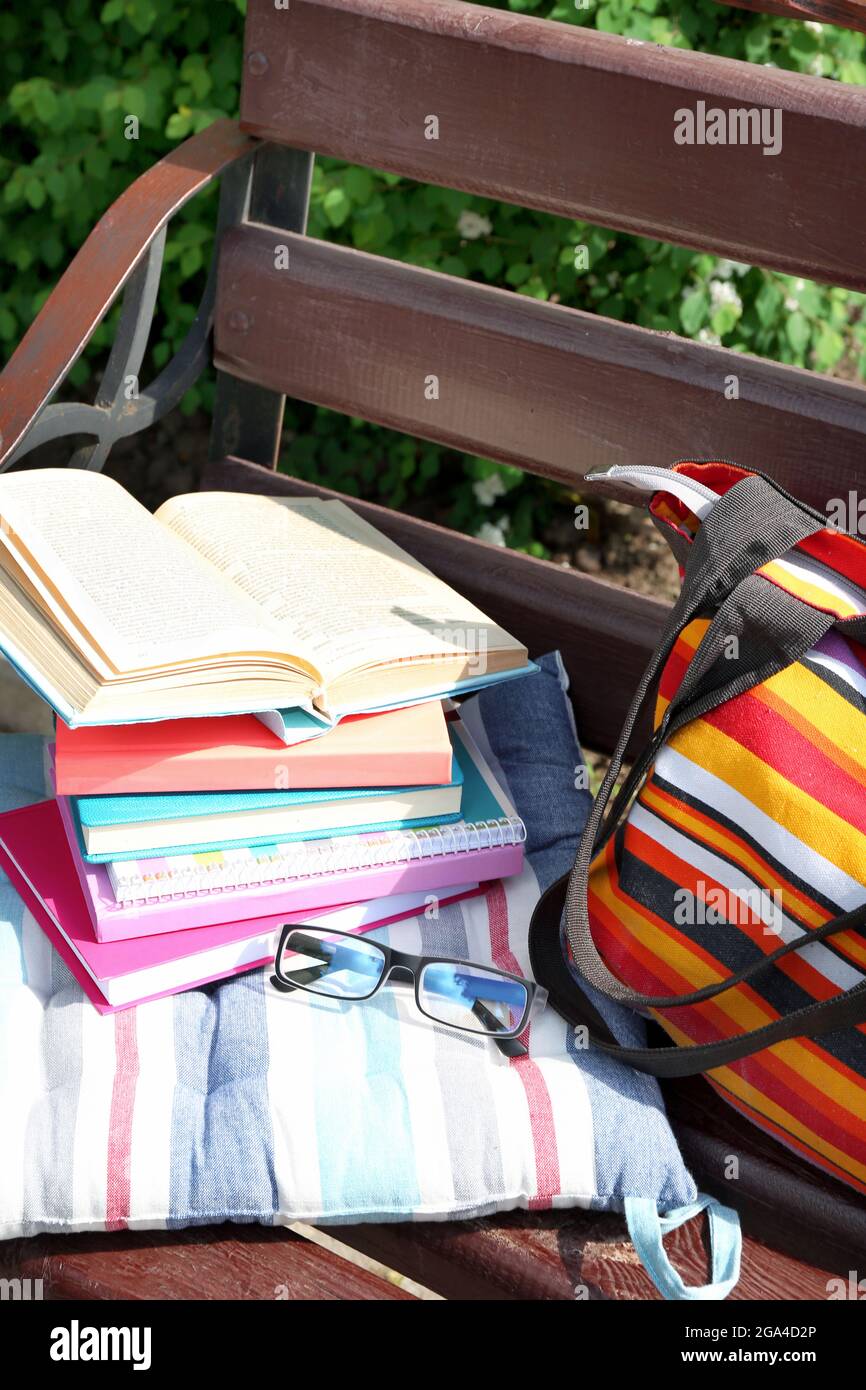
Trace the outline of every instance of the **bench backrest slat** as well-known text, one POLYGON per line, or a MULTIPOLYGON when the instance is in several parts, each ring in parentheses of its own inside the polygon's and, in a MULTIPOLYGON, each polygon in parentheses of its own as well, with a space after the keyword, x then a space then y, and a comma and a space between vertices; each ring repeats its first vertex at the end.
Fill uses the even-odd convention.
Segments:
POLYGON ((573 485, 588 468, 628 462, 667 466, 678 457, 725 456, 775 474, 794 492, 819 506, 857 484, 866 456, 866 390, 852 384, 625 324, 323 242, 256 225, 227 232, 221 249, 215 341, 216 364, 229 373, 290 395, 444 443, 463 451, 503 459, 573 485))
POLYGON ((243 127, 252 134, 418 179, 719 253, 742 261, 866 290, 861 211, 866 203, 866 90, 786 71, 651 44, 453 0, 300 0, 278 9, 272 0, 249 0, 241 113, 243 127), (748 131, 764 143, 701 143, 721 131, 710 113, 723 112, 725 137, 748 131), (690 133, 679 111, 692 111, 694 143, 676 143, 675 132, 690 133))

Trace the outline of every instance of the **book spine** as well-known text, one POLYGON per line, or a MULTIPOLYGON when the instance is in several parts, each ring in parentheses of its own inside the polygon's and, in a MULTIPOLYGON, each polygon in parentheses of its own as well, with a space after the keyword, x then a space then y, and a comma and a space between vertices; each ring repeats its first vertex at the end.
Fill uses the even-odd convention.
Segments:
POLYGON ((209 893, 222 890, 253 888, 271 883, 381 867, 471 851, 487 850, 524 843, 527 834, 522 820, 515 815, 469 824, 461 822, 434 827, 373 835, 365 843, 348 837, 274 847, 273 853, 254 855, 246 851, 229 852, 190 864, 173 864, 170 860, 146 861, 148 868, 143 872, 140 861, 115 861, 108 866, 115 897, 122 904, 209 893))

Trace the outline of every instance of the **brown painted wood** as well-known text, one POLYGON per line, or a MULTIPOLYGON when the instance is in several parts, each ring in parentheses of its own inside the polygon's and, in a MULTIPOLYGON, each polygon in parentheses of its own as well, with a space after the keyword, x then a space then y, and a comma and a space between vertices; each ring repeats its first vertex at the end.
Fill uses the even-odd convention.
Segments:
POLYGON ((329 1251, 286 1230, 254 1226, 221 1226, 169 1232, 161 1231, 40 1237, 0 1243, 0 1276, 44 1280, 44 1298, 59 1300, 311 1300, 328 1299, 415 1301, 413 1295, 329 1251))
POLYGON ((621 462, 668 466, 679 458, 725 458, 769 472, 799 496, 820 507, 862 482, 866 465, 866 388, 802 370, 703 345, 349 249, 257 226, 229 232, 221 252, 215 337, 215 358, 222 369, 288 394, 472 452, 512 462, 574 486, 587 470, 621 462), (274 247, 288 246, 289 268, 275 269, 274 247), (438 377, 438 399, 427 399, 429 376, 438 377), (739 399, 728 399, 730 378, 736 377, 739 399))
POLYGON ((532 656, 559 648, 569 673, 581 737, 591 748, 610 749, 618 736, 630 699, 661 631, 668 609, 664 604, 568 569, 452 532, 448 529, 238 460, 229 460, 210 466, 201 482, 204 488, 283 495, 338 497, 377 526, 527 644, 532 656), (598 671, 605 671, 605 682, 598 681, 598 671))
POLYGON ((814 1264, 845 1274, 850 1268, 866 1268, 866 1210, 862 1197, 845 1185, 820 1171, 751 1124, 724 1102, 701 1077, 662 1084, 667 1107, 686 1162, 703 1188, 739 1210, 745 1225, 774 1247, 806 1263, 814 1264), (731 1158, 738 1161, 733 1170, 731 1158))
POLYGON ((866 7, 863 0, 719 0, 737 8, 794 19, 815 21, 866 32, 866 7))
MULTIPOLYGON (((471 1222, 342 1227, 341 1240, 451 1299, 485 1299, 661 1301, 630 1242, 621 1216, 575 1211, 539 1214, 513 1213, 471 1222)), ((835 1270, 809 1266, 797 1259, 775 1251, 745 1231, 740 1281, 731 1296, 732 1301, 826 1299, 828 1279, 847 1276, 849 1266, 835 1270)), ((665 1239, 665 1247, 687 1284, 705 1283, 709 1274, 703 1218, 698 1218, 665 1239)))
POLYGON ((254 134, 422 180, 731 256, 735 259, 860 289, 866 288, 860 229, 866 184, 866 91, 799 74, 638 41, 453 0, 297 0, 286 10, 268 0, 249 0, 241 113, 243 127, 254 134), (758 145, 679 145, 674 141, 675 113, 703 99, 712 110, 763 108, 782 111, 782 147, 776 156, 765 156, 758 145), (425 138, 427 117, 438 117, 439 139, 425 138))
POLYGON ((0 376, 0 466, 11 455, 37 412, 57 388, 160 229, 178 209, 229 165, 253 151, 255 142, 239 131, 236 123, 223 118, 179 146, 134 182, 104 214, 72 261, 0 376))
MULTIPOLYGON (((408 1300, 412 1294, 291 1233, 260 1226, 221 1226, 185 1230, 39 1237, 0 1244, 0 1277, 43 1279, 45 1298, 69 1300, 164 1299, 187 1300, 408 1300)), ((630 1243, 621 1217, 573 1210, 559 1213, 509 1213, 476 1221, 339 1227, 340 1241, 453 1300, 660 1300, 630 1243)), ((808 1267, 795 1258, 776 1252, 746 1233, 741 1278, 732 1299, 795 1300, 827 1298, 828 1279, 847 1276, 849 1267, 808 1267)), ((709 1274, 703 1220, 698 1218, 665 1240, 675 1266, 689 1283, 703 1283, 709 1274)))

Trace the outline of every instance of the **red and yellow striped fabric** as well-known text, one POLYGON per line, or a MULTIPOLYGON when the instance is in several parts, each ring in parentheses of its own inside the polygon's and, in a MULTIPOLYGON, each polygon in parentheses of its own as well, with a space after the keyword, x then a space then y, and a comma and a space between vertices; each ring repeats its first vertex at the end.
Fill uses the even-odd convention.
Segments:
MULTIPOLYGON (((782 944, 865 902, 866 890, 866 650, 833 629, 800 661, 675 732, 663 747, 625 823, 595 859, 589 879, 589 912, 594 942, 616 976, 640 994, 687 994, 726 977, 782 944)), ((813 1039, 794 1038, 709 1073, 709 1079, 726 1100, 788 1146, 866 1194, 866 1024, 813 1039)), ((702 1004, 659 1011, 658 1020, 676 1043, 714 1043, 850 989, 866 975, 866 935, 849 930, 789 954, 750 984, 733 988, 702 1004)), ((780 562, 764 576, 817 607, 849 617, 844 590, 818 576, 819 589, 780 562)), ((698 619, 685 628, 667 661, 658 692, 656 721, 674 694, 708 624, 698 619)), ((667 498, 665 520, 691 532, 683 514, 673 515, 667 498)), ((808 543, 813 553, 824 543, 820 535, 808 543)))

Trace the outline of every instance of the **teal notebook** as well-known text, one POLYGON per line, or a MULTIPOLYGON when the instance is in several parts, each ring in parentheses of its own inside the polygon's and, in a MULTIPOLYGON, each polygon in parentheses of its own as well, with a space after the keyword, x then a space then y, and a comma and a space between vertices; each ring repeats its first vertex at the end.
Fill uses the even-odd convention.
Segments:
POLYGON ((175 794, 73 797, 69 799, 84 858, 89 862, 196 852, 211 852, 231 848, 272 844, 276 839, 287 842, 443 824, 460 820, 464 768, 457 754, 459 742, 452 728, 448 729, 455 754, 450 784, 422 787, 212 792, 175 794), (382 810, 397 805, 411 813, 383 817, 382 810), (303 827, 296 830, 277 829, 286 824, 290 820, 303 820, 303 827), (242 825, 241 834, 231 834, 231 828, 242 825))

